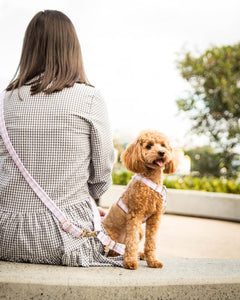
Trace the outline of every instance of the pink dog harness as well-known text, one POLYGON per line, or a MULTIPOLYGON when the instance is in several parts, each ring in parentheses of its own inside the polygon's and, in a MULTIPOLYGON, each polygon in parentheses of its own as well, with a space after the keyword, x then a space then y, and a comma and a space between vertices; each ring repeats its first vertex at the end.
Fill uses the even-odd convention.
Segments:
MULTIPOLYGON (((151 180, 145 177, 140 176, 140 175, 137 174, 133 176, 130 182, 134 179, 142 182, 158 193, 162 196, 162 209, 161 213, 163 214, 165 212, 167 204, 167 190, 165 186, 158 185, 151 180)), ((118 206, 126 213, 128 213, 128 209, 126 205, 123 202, 121 197, 118 202, 118 206)), ((143 223, 147 221, 148 217, 145 217, 142 221, 143 223)))
POLYGON ((103 245, 106 245, 105 249, 110 249, 122 255, 124 254, 125 248, 124 244, 117 243, 112 240, 102 231, 101 224, 101 218, 94 200, 90 197, 91 204, 93 213, 94 231, 92 232, 88 232, 84 229, 78 227, 67 220, 64 214, 50 198, 46 193, 33 178, 29 173, 22 163, 20 159, 14 149, 9 138, 6 128, 4 118, 4 98, 6 91, 5 91, 0 94, 0 133, 7 150, 23 176, 33 190, 46 207, 50 210, 60 223, 60 227, 65 231, 68 232, 77 238, 93 236, 99 239, 103 245))

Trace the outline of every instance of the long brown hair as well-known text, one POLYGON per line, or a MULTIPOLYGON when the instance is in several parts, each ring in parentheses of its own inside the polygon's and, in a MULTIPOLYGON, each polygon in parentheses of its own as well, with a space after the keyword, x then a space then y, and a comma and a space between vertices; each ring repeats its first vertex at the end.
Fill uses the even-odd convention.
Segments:
POLYGON ((31 83, 31 96, 40 92, 48 94, 61 90, 66 87, 70 87, 77 83, 89 84, 84 71, 81 50, 77 35, 74 26, 68 17, 61 12, 53 10, 46 10, 37 13, 30 22, 26 30, 24 39, 20 61, 19 65, 13 79, 7 87, 7 91, 12 91, 28 83, 29 80, 34 79, 31 83))

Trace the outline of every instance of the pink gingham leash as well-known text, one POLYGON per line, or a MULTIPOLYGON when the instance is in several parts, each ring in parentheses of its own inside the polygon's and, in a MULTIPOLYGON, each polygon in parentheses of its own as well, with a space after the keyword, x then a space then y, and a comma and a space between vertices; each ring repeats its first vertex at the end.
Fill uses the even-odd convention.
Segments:
POLYGON ((93 214, 94 226, 94 232, 88 232, 84 229, 80 228, 68 221, 64 214, 50 198, 46 193, 40 186, 33 178, 24 166, 21 161, 13 147, 8 135, 5 124, 4 117, 4 98, 7 91, 3 91, 0 95, 0 132, 3 141, 10 155, 23 176, 29 185, 43 203, 52 213, 56 217, 60 223, 61 228, 66 231, 73 235, 74 237, 79 238, 85 236, 94 236, 98 238, 102 243, 110 249, 115 251, 123 255, 125 249, 125 245, 116 243, 109 238, 105 233, 101 231, 101 218, 94 200, 90 197, 93 214))

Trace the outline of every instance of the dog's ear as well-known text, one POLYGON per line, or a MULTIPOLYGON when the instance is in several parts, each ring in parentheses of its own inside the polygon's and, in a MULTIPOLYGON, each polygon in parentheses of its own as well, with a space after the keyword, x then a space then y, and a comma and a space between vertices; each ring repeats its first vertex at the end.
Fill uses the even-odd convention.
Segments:
POLYGON ((121 157, 121 160, 124 166, 130 171, 134 173, 141 173, 145 171, 145 166, 142 157, 141 150, 141 146, 139 142, 137 141, 135 142, 130 144, 127 148, 123 153, 121 157))
POLYGON ((171 174, 175 173, 178 167, 179 163, 179 157, 177 151, 173 150, 172 153, 172 160, 168 163, 165 165, 164 172, 166 174, 171 174))

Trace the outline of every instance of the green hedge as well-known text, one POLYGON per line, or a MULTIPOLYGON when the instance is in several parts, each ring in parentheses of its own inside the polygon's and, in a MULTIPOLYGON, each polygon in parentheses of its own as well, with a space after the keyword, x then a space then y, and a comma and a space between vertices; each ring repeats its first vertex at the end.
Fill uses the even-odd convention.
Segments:
MULTIPOLYGON (((177 178, 172 176, 166 176, 164 180, 164 184, 167 188, 180 189, 193 190, 213 192, 226 193, 240 194, 240 182, 235 180, 230 180, 215 178, 211 178, 203 177, 203 178, 187 176, 182 176, 177 178)), ((120 173, 112 173, 113 184, 120 185, 126 185, 134 174, 128 171, 125 171, 120 173)))
POLYGON ((128 183, 131 179, 134 174, 128 171, 122 171, 124 172, 116 173, 113 172, 112 175, 113 184, 118 185, 127 185, 128 183))
POLYGON ((164 183, 168 188, 181 189, 194 190, 212 192, 227 193, 240 194, 240 183, 235 180, 228 180, 216 178, 210 178, 204 177, 202 178, 187 176, 176 179, 166 178, 165 177, 164 183))

